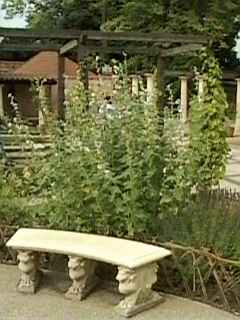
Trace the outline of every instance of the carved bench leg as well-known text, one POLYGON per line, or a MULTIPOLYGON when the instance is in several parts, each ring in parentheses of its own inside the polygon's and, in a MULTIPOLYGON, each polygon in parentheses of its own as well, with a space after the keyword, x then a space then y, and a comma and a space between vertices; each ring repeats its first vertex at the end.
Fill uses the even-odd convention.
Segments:
POLYGON ((18 254, 17 258, 19 262, 18 266, 21 273, 20 279, 17 285, 17 290, 20 292, 27 293, 31 293, 31 294, 35 293, 40 281, 41 272, 39 270, 39 254, 35 252, 29 251, 19 251, 18 254))
POLYGON ((124 294, 125 298, 121 301, 117 307, 118 310, 121 315, 126 317, 130 317, 138 313, 148 309, 164 301, 164 299, 156 292, 152 291, 151 287, 157 280, 157 271, 158 267, 156 263, 152 263, 142 267, 134 269, 130 269, 123 267, 118 267, 118 273, 116 278, 119 282, 119 289, 120 293, 124 294))
POLYGON ((85 298, 94 288, 97 284, 97 278, 94 272, 95 272, 96 262, 91 260, 86 259, 82 257, 76 256, 69 256, 68 269, 69 267, 69 275, 73 282, 72 285, 65 294, 66 298, 73 300, 81 300, 85 298))

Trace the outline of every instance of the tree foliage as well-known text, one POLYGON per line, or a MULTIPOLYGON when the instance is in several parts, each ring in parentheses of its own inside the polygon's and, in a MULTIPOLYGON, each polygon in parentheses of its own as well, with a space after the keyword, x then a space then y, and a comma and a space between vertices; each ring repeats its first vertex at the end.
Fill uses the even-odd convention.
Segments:
POLYGON ((79 28, 83 30, 92 29, 99 29, 101 20, 101 12, 98 5, 98 0, 46 0, 42 1, 36 0, 6 0, 3 5, 3 6, 7 11, 8 16, 11 17, 17 14, 24 14, 30 27, 45 29, 68 28, 79 28))

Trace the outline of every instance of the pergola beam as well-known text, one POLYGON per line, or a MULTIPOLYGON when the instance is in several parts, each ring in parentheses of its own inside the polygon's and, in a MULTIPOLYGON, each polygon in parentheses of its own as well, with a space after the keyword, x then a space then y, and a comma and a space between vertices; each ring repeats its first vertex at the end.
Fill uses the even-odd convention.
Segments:
POLYGON ((157 47, 137 46, 131 46, 127 45, 123 46, 111 46, 103 47, 105 46, 90 45, 86 44, 85 46, 82 46, 82 49, 89 52, 102 53, 115 53, 120 54, 124 52, 134 54, 145 54, 149 56, 153 56, 158 54, 160 49, 157 47))
POLYGON ((68 52, 73 49, 75 49, 78 45, 78 40, 72 40, 68 42, 65 45, 60 48, 60 54, 62 55, 68 52))
POLYGON ((46 39, 58 39, 71 40, 76 39, 84 35, 88 40, 103 41, 131 41, 140 42, 177 43, 189 43, 206 44, 208 43, 208 39, 202 35, 170 33, 154 32, 149 33, 133 32, 115 32, 93 31, 62 30, 57 31, 45 32, 37 30, 28 29, 12 28, 0 28, 0 37, 7 38, 23 38, 46 39))
POLYGON ((45 51, 60 51, 58 50, 62 47, 60 45, 54 44, 34 44, 36 43, 28 44, 24 44, 6 43, 2 43, 4 44, 0 44, 0 52, 24 52, 45 51))
MULTIPOLYGON (((16 52, 23 51, 27 52, 48 51, 60 51, 61 56, 62 55, 78 47, 78 40, 71 40, 63 46, 56 44, 38 44, 34 43, 25 45, 21 44, 7 43, 0 44, 0 52, 16 52)), ((120 54, 124 52, 131 54, 145 54, 149 56, 154 56, 158 54, 160 50, 158 46, 151 47, 145 46, 134 46, 130 45, 120 46, 104 46, 85 44, 84 46, 84 50, 89 52, 106 53, 115 53, 120 54)), ((161 49, 161 56, 164 57, 168 57, 173 56, 179 54, 192 54, 193 51, 201 50, 204 46, 197 44, 192 44, 190 45, 180 46, 168 49, 161 49)))
POLYGON ((100 40, 115 41, 129 41, 144 42, 173 43, 196 43, 205 44, 209 43, 207 38, 200 35, 187 35, 175 33, 168 33, 154 32, 150 33, 130 32, 113 32, 93 31, 87 31, 86 33, 88 40, 95 40, 102 41, 100 40))
POLYGON ((169 57, 182 54, 186 55, 187 54, 192 55, 193 50, 194 51, 198 51, 202 49, 203 49, 203 45, 199 44, 188 44, 186 45, 180 46, 168 49, 162 50, 161 51, 161 56, 164 57, 169 57))
POLYGON ((49 32, 39 30, 20 28, 0 28, 0 37, 7 38, 21 38, 42 39, 54 39, 71 40, 75 38, 78 38, 81 32, 79 31, 66 30, 62 31, 61 30, 57 31, 53 31, 49 32))

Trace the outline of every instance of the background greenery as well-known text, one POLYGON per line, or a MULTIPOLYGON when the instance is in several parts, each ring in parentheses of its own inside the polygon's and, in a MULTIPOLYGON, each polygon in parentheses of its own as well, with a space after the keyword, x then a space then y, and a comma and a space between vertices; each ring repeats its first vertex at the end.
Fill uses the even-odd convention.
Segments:
MULTIPOLYGON (((97 30, 103 29, 108 30, 145 31, 143 32, 156 31, 190 33, 201 33, 209 37, 211 45, 220 61, 221 66, 232 67, 238 65, 236 54, 233 50, 236 44, 236 38, 240 28, 240 8, 238 0, 190 0, 186 1, 178 0, 97 0, 46 0, 42 1, 34 0, 4 0, 3 8, 7 9, 8 16, 12 16, 16 14, 25 14, 29 27, 44 29, 66 28, 70 29, 75 28, 82 30, 92 29, 97 30)), ((175 64, 185 65, 188 64, 188 58, 175 58, 175 64)))

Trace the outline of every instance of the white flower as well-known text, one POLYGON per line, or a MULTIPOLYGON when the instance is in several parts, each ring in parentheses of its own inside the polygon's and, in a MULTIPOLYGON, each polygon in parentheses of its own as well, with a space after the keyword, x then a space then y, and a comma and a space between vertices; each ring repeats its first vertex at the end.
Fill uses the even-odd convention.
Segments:
POLYGON ((90 152, 90 149, 88 147, 84 147, 84 151, 86 152, 90 152))

